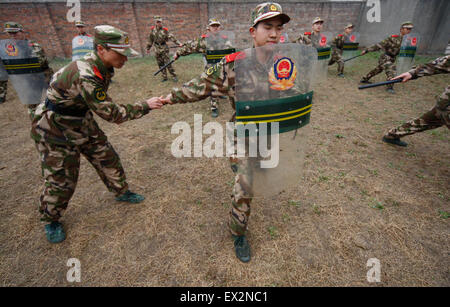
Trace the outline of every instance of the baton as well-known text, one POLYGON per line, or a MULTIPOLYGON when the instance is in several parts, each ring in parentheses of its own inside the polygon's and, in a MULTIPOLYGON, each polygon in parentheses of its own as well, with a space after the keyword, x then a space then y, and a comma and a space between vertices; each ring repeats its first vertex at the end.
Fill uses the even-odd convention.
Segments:
POLYGON ((358 57, 363 56, 363 54, 359 54, 359 55, 354 56, 343 61, 345 62, 353 59, 358 57))
POLYGON ((154 73, 154 77, 155 76, 160 72, 165 69, 173 63, 175 62, 175 59, 173 59, 159 69, 158 71, 154 73))
POLYGON ((359 86, 358 89, 363 89, 375 87, 389 84, 398 83, 404 81, 401 79, 398 79, 394 80, 390 80, 382 82, 375 83, 371 84, 363 85, 359 86))

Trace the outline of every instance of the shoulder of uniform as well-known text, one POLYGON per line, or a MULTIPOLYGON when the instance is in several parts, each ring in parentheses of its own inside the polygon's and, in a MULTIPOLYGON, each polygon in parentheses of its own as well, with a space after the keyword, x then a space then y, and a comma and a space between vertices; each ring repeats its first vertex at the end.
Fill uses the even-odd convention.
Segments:
POLYGON ((91 37, 93 36, 89 34, 85 34, 87 35, 86 36, 91 37))
POLYGON ((311 32, 304 32, 304 35, 306 35, 310 36, 311 34, 311 32))
POLYGON ((94 75, 101 79, 101 80, 105 80, 104 79, 103 75, 102 75, 97 67, 98 66, 93 65, 92 67, 94 75))
POLYGON ((398 34, 394 34, 390 36, 394 38, 396 38, 400 36, 398 34))
POLYGON ((151 26, 151 30, 153 30, 155 27, 156 26, 151 26))
POLYGON ((201 34, 201 38, 207 38, 207 34, 203 34, 202 36, 201 34))
POLYGON ((233 62, 237 60, 244 59, 246 56, 244 52, 240 51, 232 54, 227 55, 225 58, 226 59, 225 63, 229 63, 233 62))
POLYGON ((341 34, 338 34, 338 37, 343 37, 345 35, 341 34))
POLYGON ((168 28, 164 27, 163 29, 166 31, 169 31, 168 28))

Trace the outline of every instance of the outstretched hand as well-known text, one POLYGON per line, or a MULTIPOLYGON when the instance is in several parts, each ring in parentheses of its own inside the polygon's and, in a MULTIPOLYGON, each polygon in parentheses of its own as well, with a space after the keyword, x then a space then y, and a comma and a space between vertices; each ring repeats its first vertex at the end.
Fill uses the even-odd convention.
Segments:
POLYGON ((162 102, 163 96, 159 96, 161 97, 153 97, 147 100, 146 102, 148 105, 150 109, 160 109, 163 105, 164 103, 162 102))
POLYGON ((170 94, 167 95, 167 96, 161 99, 161 102, 164 104, 173 104, 172 100, 171 102, 172 95, 170 94))
POLYGON ((409 81, 412 77, 412 75, 408 72, 404 72, 406 73, 403 73, 391 79, 392 80, 402 79, 402 83, 409 81))

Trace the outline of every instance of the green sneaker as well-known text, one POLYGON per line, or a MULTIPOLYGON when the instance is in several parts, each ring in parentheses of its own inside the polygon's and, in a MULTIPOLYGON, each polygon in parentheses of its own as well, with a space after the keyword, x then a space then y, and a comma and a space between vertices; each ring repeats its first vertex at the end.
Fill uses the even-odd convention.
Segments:
POLYGON ((234 242, 235 251, 237 258, 241 261, 245 263, 250 261, 251 257, 250 246, 245 236, 245 235, 240 236, 232 235, 234 242))
POLYGON ((45 231, 47 239, 50 243, 59 243, 65 240, 66 236, 63 227, 61 223, 54 221, 49 224, 45 225, 45 231))
POLYGON ((408 145, 407 143, 400 140, 400 138, 388 138, 385 136, 383 136, 382 140, 383 142, 399 146, 406 147, 408 145))
POLYGON ((213 109, 211 112, 211 116, 214 118, 218 117, 219 116, 219 112, 218 109, 213 109))
POLYGON ((144 196, 134 193, 128 190, 128 191, 124 193, 124 194, 117 197, 116 198, 117 202, 118 201, 133 203, 138 203, 142 202, 145 198, 144 196))
POLYGON ((373 83, 368 80, 363 78, 360 80, 360 83, 366 84, 370 84, 373 83))
POLYGON ((342 73, 340 73, 336 76, 341 77, 343 78, 344 76, 344 74, 342 73))

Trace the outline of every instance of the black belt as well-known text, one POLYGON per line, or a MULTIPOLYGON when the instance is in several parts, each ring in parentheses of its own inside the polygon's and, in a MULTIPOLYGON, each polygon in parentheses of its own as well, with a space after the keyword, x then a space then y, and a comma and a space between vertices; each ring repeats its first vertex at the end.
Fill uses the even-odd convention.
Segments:
POLYGON ((78 109, 67 107, 62 107, 57 105, 53 103, 47 98, 46 97, 45 105, 48 109, 60 115, 66 116, 83 117, 84 117, 89 109, 78 109))

